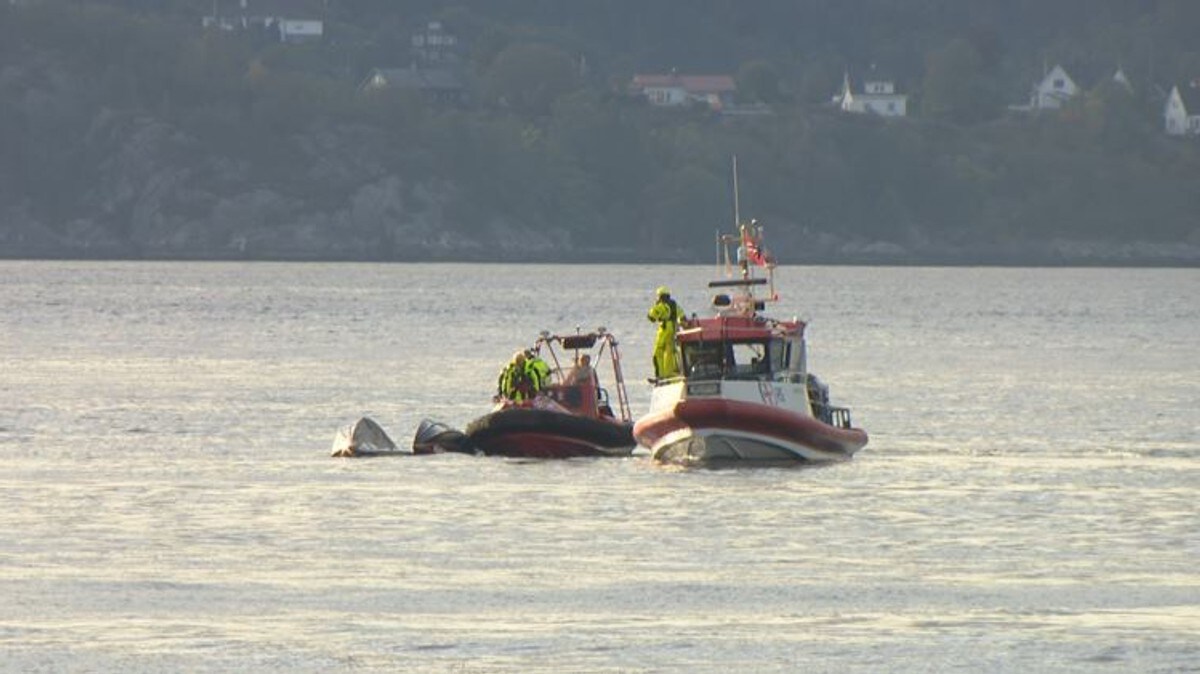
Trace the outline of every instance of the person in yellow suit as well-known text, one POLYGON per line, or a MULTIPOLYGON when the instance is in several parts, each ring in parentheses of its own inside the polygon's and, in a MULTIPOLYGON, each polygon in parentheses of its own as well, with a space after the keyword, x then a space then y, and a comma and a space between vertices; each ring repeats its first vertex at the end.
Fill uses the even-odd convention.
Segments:
POLYGON ((661 379, 677 376, 680 372, 676 335, 678 328, 685 318, 684 311, 672 297, 669 288, 661 285, 656 292, 658 298, 656 302, 649 310, 647 316, 650 321, 658 324, 653 357, 656 378, 661 379))

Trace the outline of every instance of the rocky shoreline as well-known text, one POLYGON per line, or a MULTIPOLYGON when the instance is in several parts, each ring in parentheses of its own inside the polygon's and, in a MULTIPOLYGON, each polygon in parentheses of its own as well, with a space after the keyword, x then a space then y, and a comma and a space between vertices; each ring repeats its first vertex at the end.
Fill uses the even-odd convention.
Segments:
MULTIPOLYGON (((487 240, 446 231, 434 236, 431 229, 413 224, 392 227, 388 233, 375 237, 332 237, 324 226, 331 221, 352 217, 345 213, 304 217, 292 225, 269 228, 241 228, 227 223, 219 228, 230 233, 225 243, 193 234, 198 228, 195 224, 143 243, 123 240, 95 221, 75 220, 60 234, 36 221, 10 212, 0 219, 0 259, 101 260, 402 262, 646 264, 708 264, 712 260, 691 250, 679 249, 651 253, 642 248, 572 246, 562 234, 559 241, 546 241, 539 233, 496 222, 487 240)), ((1200 267, 1200 244, 1123 243, 1057 240, 1001 246, 952 247, 948 246, 908 246, 887 242, 840 241, 825 237, 819 242, 797 244, 778 254, 786 264, 910 266, 1151 267, 1200 267)))
MULTIPOLYGON (((16 191, 0 192, 0 259, 266 260, 630 263, 710 263, 712 249, 707 239, 655 245, 640 240, 602 243, 605 231, 630 231, 596 216, 589 232, 566 223, 518 222, 509 217, 481 215, 466 188, 450 179, 405 177, 386 168, 377 148, 383 144, 378 130, 356 125, 324 125, 292 137, 293 166, 285 177, 263 177, 264 169, 203 144, 197 138, 150 116, 104 110, 93 119, 82 144, 91 160, 82 189, 38 201, 16 191)), ((1180 243, 1049 240, 996 243, 968 240, 945 244, 936 234, 909 228, 906 242, 867 240, 760 214, 770 225, 775 252, 782 261, 795 264, 1200 267, 1200 228, 1180 243)))

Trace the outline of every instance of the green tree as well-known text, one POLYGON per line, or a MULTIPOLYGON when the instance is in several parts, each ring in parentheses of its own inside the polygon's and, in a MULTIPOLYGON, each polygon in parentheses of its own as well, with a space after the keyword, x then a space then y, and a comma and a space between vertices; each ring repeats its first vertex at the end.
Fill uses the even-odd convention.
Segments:
POLYGON ((729 201, 725 181, 698 165, 686 165, 679 169, 666 171, 646 191, 648 214, 646 226, 641 230, 646 244, 655 252, 666 253, 707 248, 715 231, 729 220, 726 216, 729 201))
POLYGON ((580 83, 575 66, 570 57, 559 49, 547 45, 532 43, 517 43, 507 47, 498 54, 485 74, 483 81, 485 97, 491 104, 520 114, 537 116, 548 115, 554 102, 561 96, 576 89, 580 83))
POLYGON ((961 123, 974 123, 994 118, 1001 110, 998 85, 992 76, 985 70, 982 56, 972 43, 964 39, 955 39, 941 49, 932 52, 927 56, 922 95, 922 113, 930 118, 961 123))
POLYGON ((1111 80, 1102 83, 1071 104, 1080 105, 1082 118, 1086 129, 1114 149, 1132 149, 1145 145, 1152 140, 1151 135, 1154 131, 1147 122, 1145 111, 1137 102, 1132 91, 1123 84, 1111 80))
POLYGON ((772 104, 781 102, 783 98, 781 91, 779 74, 771 64, 762 60, 757 60, 743 63, 736 74, 737 96, 738 100, 743 102, 772 104))

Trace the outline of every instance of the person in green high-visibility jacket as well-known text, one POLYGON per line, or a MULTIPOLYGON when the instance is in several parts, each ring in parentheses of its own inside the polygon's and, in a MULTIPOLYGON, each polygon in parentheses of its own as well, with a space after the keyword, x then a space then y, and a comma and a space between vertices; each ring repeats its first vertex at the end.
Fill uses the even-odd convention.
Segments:
POLYGON ((537 390, 527 368, 526 357, 524 351, 518 351, 502 371, 497 381, 498 397, 516 402, 532 398, 537 390))
POLYGON ((550 383, 551 375, 551 369, 547 363, 542 359, 534 349, 528 349, 525 351, 526 371, 531 381, 534 393, 541 391, 550 383))
POLYGON ((656 302, 649 310, 647 316, 649 320, 658 324, 653 357, 656 379, 662 379, 673 377, 680 374, 679 358, 676 340, 676 333, 685 316, 683 309, 672 298, 669 288, 661 285, 656 292, 658 298, 656 302))

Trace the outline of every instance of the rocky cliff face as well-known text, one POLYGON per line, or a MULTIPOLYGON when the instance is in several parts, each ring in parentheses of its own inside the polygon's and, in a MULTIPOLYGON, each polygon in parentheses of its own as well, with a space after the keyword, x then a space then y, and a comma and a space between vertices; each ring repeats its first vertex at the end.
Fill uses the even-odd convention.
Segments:
POLYGON ((213 153, 197 139, 161 121, 145 116, 128 116, 106 109, 93 120, 83 142, 87 155, 95 157, 93 181, 85 190, 63 195, 71 216, 52 222, 29 199, 10 193, 0 194, 0 241, 5 256, 204 258, 313 258, 388 259, 420 258, 427 253, 446 255, 458 248, 483 250, 484 244, 462 235, 445 218, 446 203, 455 197, 453 184, 435 182, 413 183, 353 161, 355 150, 370 142, 359 130, 321 129, 321 143, 298 138, 302 162, 312 167, 317 187, 325 174, 338 174, 341 183, 355 186, 332 200, 326 195, 319 202, 299 188, 260 180, 245 160, 213 153), (337 155, 320 151, 332 143, 341 149, 337 155))
POLYGON ((546 235, 499 218, 481 223, 456 221, 450 214, 465 194, 453 181, 433 178, 408 181, 389 168, 380 131, 361 125, 316 124, 302 132, 272 140, 289 168, 284 176, 146 112, 125 112, 106 107, 88 113, 87 87, 51 61, 0 68, 0 102, 16 102, 0 106, 0 150, 11 147, 10 161, 0 166, 0 257, 196 258, 215 259, 517 259, 539 246, 569 250, 570 237, 546 235))

